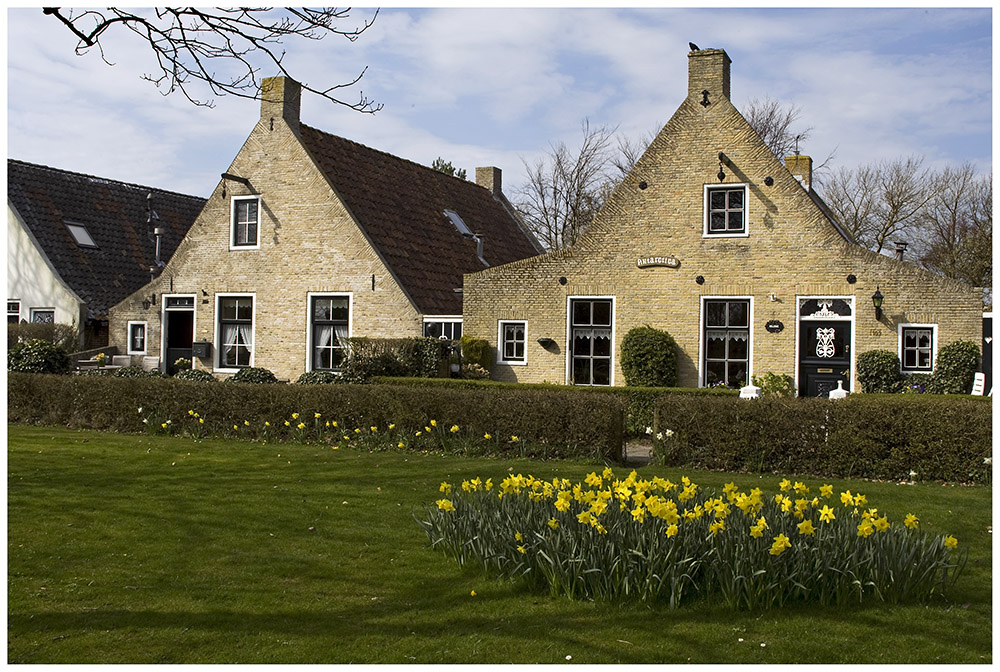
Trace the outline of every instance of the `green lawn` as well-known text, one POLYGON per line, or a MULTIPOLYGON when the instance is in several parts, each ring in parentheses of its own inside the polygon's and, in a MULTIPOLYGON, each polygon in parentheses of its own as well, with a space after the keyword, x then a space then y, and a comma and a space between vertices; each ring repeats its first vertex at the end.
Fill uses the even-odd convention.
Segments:
MULTIPOLYGON (((678 663, 991 663, 991 488, 831 481, 838 488, 860 492, 895 521, 911 510, 920 517, 922 529, 955 535, 971 557, 949 600, 926 605, 824 609, 802 606, 759 613, 733 613, 701 602, 671 612, 666 607, 619 606, 547 597, 461 569, 441 553, 431 551, 413 516, 439 497, 438 484, 478 476, 500 480, 509 472, 580 479, 596 466, 576 463, 496 460, 399 453, 370 453, 296 445, 266 445, 216 440, 131 436, 9 425, 8 430, 8 660, 12 663, 557 663, 678 663)), ((780 478, 690 472, 698 484, 715 488, 732 479, 743 489, 758 485, 772 495, 780 478)), ((679 478, 679 470, 645 466, 639 473, 679 478)))

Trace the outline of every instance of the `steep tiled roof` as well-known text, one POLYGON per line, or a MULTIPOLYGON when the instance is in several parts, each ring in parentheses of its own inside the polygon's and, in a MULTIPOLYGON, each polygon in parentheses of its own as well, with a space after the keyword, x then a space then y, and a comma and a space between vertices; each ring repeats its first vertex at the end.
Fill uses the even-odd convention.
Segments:
POLYGON ((166 229, 161 241, 160 260, 167 262, 203 207, 205 199, 143 186, 115 181, 8 159, 8 198, 64 282, 87 304, 90 317, 104 318, 110 307, 150 281, 150 267, 155 266, 155 244, 147 230, 147 195, 152 193, 152 207, 158 218, 153 224, 166 229), (82 247, 76 243, 64 222, 83 224, 98 247, 82 247))
POLYGON ((457 213, 473 234, 480 235, 483 241, 483 258, 492 266, 536 255, 538 251, 503 204, 488 190, 475 184, 301 124, 301 136, 304 144, 384 261, 423 314, 462 314, 462 296, 454 290, 462 287, 462 274, 481 270, 486 267, 478 256, 476 241, 461 235, 445 214, 445 209, 457 213))

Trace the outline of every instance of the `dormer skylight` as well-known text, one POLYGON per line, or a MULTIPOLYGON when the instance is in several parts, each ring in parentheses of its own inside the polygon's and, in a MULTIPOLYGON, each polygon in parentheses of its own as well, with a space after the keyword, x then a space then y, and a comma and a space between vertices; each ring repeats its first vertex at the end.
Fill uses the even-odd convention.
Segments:
POLYGON ((473 235, 471 231, 467 226, 462 219, 456 212, 447 209, 443 212, 449 219, 455 227, 462 235, 469 236, 473 235))
POLYGON ((66 221, 65 225, 78 246, 88 248, 97 248, 98 246, 87 229, 85 225, 66 221))

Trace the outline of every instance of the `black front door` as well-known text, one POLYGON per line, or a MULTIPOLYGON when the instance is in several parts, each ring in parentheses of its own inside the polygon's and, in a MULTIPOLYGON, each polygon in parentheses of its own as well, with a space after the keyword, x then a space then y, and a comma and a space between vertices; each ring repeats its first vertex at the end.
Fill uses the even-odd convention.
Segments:
POLYGON ((850 390, 850 377, 851 321, 802 321, 800 329, 799 396, 827 397, 830 391, 837 389, 838 381, 842 381, 843 390, 850 390))
POLYGON ((194 310, 166 310, 164 314, 164 321, 166 369, 168 374, 173 375, 178 370, 174 364, 179 358, 192 359, 193 354, 192 350, 194 321, 194 310))

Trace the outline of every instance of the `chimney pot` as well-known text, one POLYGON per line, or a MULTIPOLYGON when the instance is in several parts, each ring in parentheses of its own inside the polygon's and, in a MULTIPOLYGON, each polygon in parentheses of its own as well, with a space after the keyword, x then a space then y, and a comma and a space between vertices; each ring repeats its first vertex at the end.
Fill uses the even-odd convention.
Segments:
POLYGON ((488 190, 495 196, 500 196, 502 192, 502 172, 500 168, 494 167, 476 167, 476 184, 488 190))
POLYGON ((789 171, 802 185, 808 192, 811 188, 812 172, 812 161, 811 157, 805 155, 798 154, 785 158, 785 166, 789 171))
POLYGON ((700 103, 704 97, 703 92, 707 90, 709 94, 708 99, 711 105, 717 102, 720 96, 730 100, 730 72, 731 60, 723 49, 703 49, 696 51, 692 51, 688 54, 689 62, 689 96, 700 103))
POLYGON ((895 252, 897 260, 903 260, 904 254, 907 247, 908 243, 900 241, 896 243, 896 248, 895 252))
POLYGON ((271 120, 271 126, 273 130, 273 118, 278 117, 284 119, 288 125, 298 131, 300 112, 301 88, 299 83, 287 77, 276 77, 264 78, 261 83, 261 120, 271 120))

